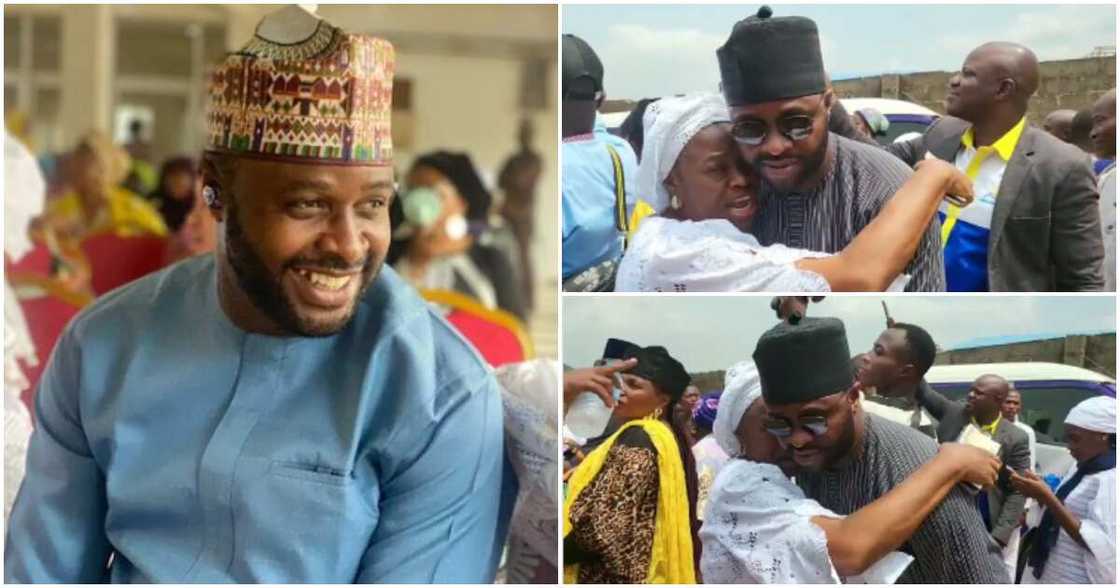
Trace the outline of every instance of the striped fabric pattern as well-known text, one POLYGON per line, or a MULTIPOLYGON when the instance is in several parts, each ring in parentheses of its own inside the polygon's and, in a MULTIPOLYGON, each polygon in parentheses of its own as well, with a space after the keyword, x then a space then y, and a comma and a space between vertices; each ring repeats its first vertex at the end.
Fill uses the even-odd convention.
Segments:
MULTIPOLYGON (((999 546, 986 531, 973 496, 958 485, 899 550, 914 556, 915 560, 899 579, 899 583, 945 584, 1010 583, 999 546)), ((936 454, 938 445, 930 438, 904 425, 874 415, 864 414, 866 427, 860 456, 834 470, 798 473, 798 483, 810 498, 817 500, 826 508, 842 514, 851 514, 888 492, 936 454)))
MULTIPOLYGON (((912 173, 904 163, 880 148, 850 140, 835 134, 830 134, 828 148, 832 167, 818 188, 806 193, 779 193, 763 180, 760 195, 761 210, 755 220, 753 231, 763 245, 779 243, 792 247, 832 253, 840 251, 876 216, 885 204, 912 173)), ((928 227, 915 256, 905 271, 913 276, 906 291, 945 291, 944 265, 940 243, 940 222, 935 218, 928 227)))

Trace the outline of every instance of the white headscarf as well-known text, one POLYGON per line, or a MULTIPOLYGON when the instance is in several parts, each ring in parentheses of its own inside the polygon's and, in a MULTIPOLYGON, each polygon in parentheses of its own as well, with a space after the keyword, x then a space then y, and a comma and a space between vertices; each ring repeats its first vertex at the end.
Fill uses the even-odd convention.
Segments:
POLYGON ((1072 408, 1065 419, 1065 424, 1072 425, 1091 431, 1108 434, 1116 434, 1116 399, 1108 396, 1096 396, 1081 402, 1072 408))
POLYGON ((712 124, 730 121, 728 108, 722 96, 712 93, 703 93, 676 97, 663 98, 649 105, 643 117, 644 140, 638 174, 639 192, 659 214, 669 206, 670 196, 663 183, 668 176, 685 145, 701 130, 712 124))
POLYGON ((725 374, 725 386, 713 426, 713 434, 721 448, 729 456, 733 457, 741 455, 743 449, 740 444, 736 434, 739 424, 749 407, 761 396, 761 386, 759 373, 753 361, 743 361, 732 366, 725 374))

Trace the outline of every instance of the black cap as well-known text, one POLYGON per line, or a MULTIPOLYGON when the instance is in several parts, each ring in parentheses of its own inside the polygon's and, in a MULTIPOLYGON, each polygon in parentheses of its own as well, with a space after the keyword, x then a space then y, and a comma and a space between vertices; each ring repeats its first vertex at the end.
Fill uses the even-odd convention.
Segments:
POLYGON ((771 18, 772 10, 764 5, 756 14, 735 24, 728 40, 717 52, 723 90, 728 106, 761 103, 822 93, 828 88, 816 24, 810 19, 798 16, 771 18))
POLYGON ((779 405, 805 403, 849 389, 854 380, 851 373, 849 348, 843 322, 838 319, 807 317, 795 325, 783 322, 769 330, 760 337, 753 355, 760 377, 763 397, 768 404, 779 405))
POLYGON ((670 395, 674 403, 680 399, 690 382, 691 378, 681 363, 672 357, 665 348, 660 346, 640 347, 634 346, 624 352, 622 359, 637 358, 638 364, 627 372, 636 376, 650 380, 662 391, 670 395))
POLYGON ((563 34, 562 39, 562 95, 565 99, 586 100, 594 99, 594 92, 603 92, 603 79, 604 73, 603 66, 596 53, 583 39, 571 34, 563 34), (581 78, 587 78, 593 83, 593 89, 591 93, 587 94, 571 88, 572 83, 581 78))
POLYGON ((609 338, 604 348, 602 359, 613 359, 620 360, 624 358, 627 352, 641 347, 628 341, 615 338, 609 338))

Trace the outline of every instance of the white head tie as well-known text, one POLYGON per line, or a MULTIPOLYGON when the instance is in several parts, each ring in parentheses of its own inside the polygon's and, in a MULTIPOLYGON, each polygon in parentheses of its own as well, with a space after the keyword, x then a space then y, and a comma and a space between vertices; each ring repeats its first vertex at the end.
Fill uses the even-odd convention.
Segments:
POLYGON ((1116 434, 1116 399, 1108 396, 1095 396, 1079 403, 1072 408, 1065 419, 1065 424, 1072 425, 1091 431, 1108 434, 1116 434))
POLYGON ((728 107, 721 96, 709 92, 676 97, 663 98, 649 105, 643 117, 644 139, 638 174, 639 192, 659 214, 669 206, 670 196, 663 183, 668 176, 686 144, 701 130, 713 124, 730 121, 728 107))
POLYGON ((743 417, 749 408, 761 395, 761 385, 758 371, 753 361, 743 361, 732 366, 725 374, 725 386, 713 426, 713 433, 719 445, 727 455, 734 457, 740 455, 743 449, 740 444, 736 432, 743 417))

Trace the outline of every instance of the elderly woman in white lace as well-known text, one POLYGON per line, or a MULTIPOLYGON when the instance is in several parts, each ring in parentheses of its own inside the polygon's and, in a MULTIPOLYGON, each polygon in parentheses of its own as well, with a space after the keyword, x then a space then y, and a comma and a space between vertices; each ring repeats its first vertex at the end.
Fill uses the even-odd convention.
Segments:
POLYGON ((989 486, 996 482, 1000 462, 982 450, 958 444, 943 444, 937 456, 883 497, 844 518, 808 498, 788 476, 793 464, 777 442, 763 427, 764 406, 757 368, 751 361, 733 365, 726 375, 726 384, 714 426, 714 435, 728 455, 734 456, 720 471, 710 493, 700 537, 702 543, 701 570, 705 583, 893 583, 906 569, 914 558, 897 550, 959 481, 989 486))
POLYGON ((615 287, 620 291, 775 291, 798 292, 902 290, 907 278, 901 275, 945 193, 955 202, 971 202, 971 181, 948 163, 924 160, 882 211, 848 246, 835 255, 789 248, 783 245, 762 246, 749 232, 756 209, 757 177, 741 159, 731 136, 727 106, 718 94, 699 94, 662 99, 649 106, 643 120, 645 136, 638 177, 640 192, 659 214, 643 220, 620 264, 615 287))

